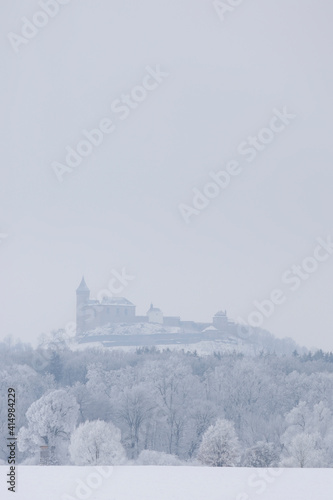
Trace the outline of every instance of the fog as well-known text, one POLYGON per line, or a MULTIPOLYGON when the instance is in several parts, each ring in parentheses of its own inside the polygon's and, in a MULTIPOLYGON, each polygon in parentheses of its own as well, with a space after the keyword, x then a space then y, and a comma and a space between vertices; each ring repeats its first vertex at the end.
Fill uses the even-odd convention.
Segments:
POLYGON ((83 274, 93 296, 108 286, 113 270, 125 271, 134 277, 120 293, 137 305, 137 314, 145 314, 151 302, 167 314, 198 321, 210 321, 218 309, 226 309, 230 318, 247 318, 255 309, 254 302, 267 300, 277 288, 285 298, 260 325, 280 337, 292 337, 298 344, 332 350, 333 298, 333 256, 327 251, 305 262, 316 253, 319 238, 326 242, 331 230, 333 178, 331 128, 333 107, 330 39, 332 3, 289 0, 245 2, 220 18, 210 0, 157 1, 73 0, 61 6, 52 19, 24 42, 7 34, 22 35, 23 18, 30 20, 41 8, 35 0, 14 0, 1 6, 1 54, 3 73, 1 97, 3 138, 0 195, 1 339, 8 335, 34 343, 41 333, 63 327, 75 318, 75 291, 83 274), (74 167, 66 165, 66 153, 87 137, 82 132, 97 129, 105 118, 111 120, 114 128, 74 167), (193 205, 194 188, 203 193, 214 172, 226 171, 235 160, 240 168, 226 187, 214 190, 214 198, 203 201, 200 209, 193 205), (294 291, 283 276, 295 265, 309 270, 294 291), (268 127, 271 133, 251 153, 243 154, 250 137, 258 137, 268 127), (122 114, 114 109, 127 94, 139 97, 122 114), (280 132, 275 131, 272 118, 285 109, 292 118, 278 121, 280 132), (56 175, 54 161, 66 166, 66 172, 56 175), (193 213, 185 221, 181 206, 192 207, 193 213), (140 94, 144 81, 152 88, 140 94))

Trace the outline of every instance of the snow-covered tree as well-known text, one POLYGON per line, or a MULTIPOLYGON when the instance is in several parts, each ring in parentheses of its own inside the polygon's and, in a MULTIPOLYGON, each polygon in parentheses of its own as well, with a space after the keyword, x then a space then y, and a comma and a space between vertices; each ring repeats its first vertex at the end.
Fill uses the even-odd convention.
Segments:
POLYGON ((74 397, 68 393, 65 389, 60 389, 51 392, 43 396, 32 404, 29 408, 26 414, 28 424, 27 428, 22 426, 18 435, 18 447, 20 451, 24 451, 35 452, 38 446, 46 445, 49 449, 51 462, 55 463, 57 459, 57 452, 61 447, 61 442, 65 440, 69 440, 70 435, 74 428, 78 417, 79 407, 74 397))
POLYGON ((238 439, 232 422, 222 419, 218 419, 215 425, 210 426, 203 436, 202 442, 199 449, 198 456, 199 461, 208 466, 219 467, 235 466, 239 463, 240 457, 240 449, 238 439))
MULTIPOLYGON (((68 444, 72 429, 66 428, 68 416, 61 413, 55 424, 52 420, 58 411, 51 391, 65 387, 59 400, 62 405, 70 395, 79 405, 79 419, 76 424, 101 420, 114 423, 121 431, 122 441, 129 459, 135 461, 143 450, 156 450, 176 456, 181 460, 195 460, 204 434, 217 419, 225 419, 233 423, 242 449, 242 464, 270 466, 270 442, 279 455, 276 464, 333 467, 333 353, 320 353, 306 355, 298 348, 298 354, 281 356, 282 348, 271 355, 264 349, 258 332, 258 357, 239 352, 217 352, 206 356, 181 350, 145 348, 130 352, 92 348, 76 351, 48 346, 39 350, 47 359, 47 366, 41 367, 35 363, 36 350, 0 341, 0 432, 0 459, 6 460, 8 452, 6 435, 7 388, 15 388, 20 410, 16 415, 17 428, 20 432, 19 446, 26 451, 18 456, 27 463, 38 463, 40 446, 48 444, 49 452, 55 447, 57 462, 64 465, 69 463, 68 444)), ((267 338, 266 347, 273 351, 277 345, 274 339, 267 338)), ((136 329, 141 327, 133 324, 131 328, 136 329)))
POLYGON ((287 467, 326 467, 331 465, 333 456, 331 448, 333 424, 332 412, 327 408, 323 402, 314 405, 312 410, 306 402, 302 401, 288 413, 285 420, 288 426, 281 439, 284 446, 281 464, 287 467))
POLYGON ((171 454, 180 454, 185 429, 190 418, 189 411, 190 405, 195 397, 195 393, 197 386, 197 378, 192 375, 190 365, 181 363, 178 353, 172 355, 163 364, 157 363, 152 364, 149 375, 154 386, 154 395, 162 422, 163 428, 163 434, 167 436, 168 441, 166 450, 171 454))
POLYGON ((289 426, 285 434, 285 438, 288 438, 289 435, 293 435, 296 433, 301 433, 305 431, 308 427, 309 421, 310 421, 311 415, 308 405, 305 401, 302 401, 288 413, 286 417, 286 424, 289 426))
POLYGON ((150 450, 143 450, 140 454, 136 462, 136 465, 167 466, 178 466, 183 465, 181 461, 174 455, 168 454, 167 453, 150 450))
POLYGON ((130 458, 135 458, 138 456, 140 435, 141 428, 146 420, 150 418, 153 410, 156 405, 145 393, 144 387, 137 386, 130 388, 125 388, 122 392, 120 396, 116 412, 117 420, 123 423, 126 428, 126 443, 128 443, 129 454, 130 458))
MULTIPOLYGON (((7 427, 8 415, 8 400, 7 392, 9 387, 15 388, 17 401, 19 401, 19 411, 16 412, 16 416, 15 424, 18 429, 27 424, 26 417, 26 413, 31 404, 43 394, 46 390, 50 390, 54 384, 52 375, 48 375, 41 377, 36 371, 26 364, 14 364, 6 370, 1 369, 0 373, 0 459, 7 460, 8 449, 7 445, 8 443, 7 439, 8 431, 7 427)), ((5 361, 0 361, 1 368, 5 365, 5 361)), ((13 355, 11 354, 6 357, 11 360, 13 355)), ((27 356, 32 357, 31 352, 27 352, 27 356)))
POLYGON ((303 432, 295 436, 285 450, 285 458, 282 459, 281 466, 286 467, 296 467, 300 468, 311 467, 326 467, 324 452, 321 448, 319 436, 318 434, 310 434, 303 432))
POLYGON ((267 443, 261 441, 246 451, 243 461, 243 465, 246 467, 255 467, 262 468, 273 467, 277 465, 278 459, 278 455, 276 451, 273 443, 267 443))
POLYGON ((189 410, 189 414, 190 418, 189 423, 187 430, 187 434, 189 435, 187 452, 187 456, 191 459, 194 455, 198 448, 202 439, 203 434, 208 428, 216 419, 217 413, 217 409, 214 403, 204 400, 204 396, 202 393, 202 400, 194 399, 192 400, 190 409, 189 410))
POLYGON ((88 421, 79 425, 77 429, 73 432, 69 448, 70 455, 72 462, 76 465, 116 465, 123 464, 126 459, 125 451, 121 443, 121 434, 119 429, 110 422, 109 423, 99 420, 94 421, 88 421))

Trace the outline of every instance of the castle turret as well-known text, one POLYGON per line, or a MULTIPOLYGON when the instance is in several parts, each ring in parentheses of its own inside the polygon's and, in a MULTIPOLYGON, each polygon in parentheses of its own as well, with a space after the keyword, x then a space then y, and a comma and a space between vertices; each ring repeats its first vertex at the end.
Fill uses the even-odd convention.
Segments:
POLYGON ((76 307, 76 331, 77 335, 83 333, 85 330, 85 321, 86 317, 85 312, 85 306, 88 302, 90 297, 90 291, 85 282, 84 278, 83 276, 80 284, 76 291, 76 296, 77 300, 76 307))
POLYGON ((154 308, 152 303, 150 307, 150 308, 147 312, 148 322, 150 323, 154 323, 163 324, 163 315, 162 311, 158 308, 154 308))
POLYGON ((213 318, 213 325, 216 329, 224 331, 225 330, 227 330, 228 326, 228 320, 226 311, 218 311, 213 318))

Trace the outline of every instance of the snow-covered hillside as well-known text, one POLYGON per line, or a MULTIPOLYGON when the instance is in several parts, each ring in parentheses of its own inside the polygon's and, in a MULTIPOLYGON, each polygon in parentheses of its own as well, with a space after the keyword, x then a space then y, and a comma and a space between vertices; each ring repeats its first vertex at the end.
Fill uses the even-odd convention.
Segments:
MULTIPOLYGON (((245 343, 241 343, 237 345, 233 343, 224 343, 213 341, 203 341, 195 344, 184 344, 180 343, 171 345, 163 344, 155 346, 156 350, 161 351, 165 349, 170 349, 174 351, 195 352, 201 356, 210 355, 216 353, 231 353, 233 352, 242 353, 246 355, 252 356, 256 354, 256 350, 254 346, 245 343)), ((81 344, 74 342, 69 347, 74 351, 83 351, 88 348, 97 348, 103 350, 109 350, 110 346, 106 346, 101 342, 89 342, 81 344)), ((138 347, 136 346, 112 346, 112 349, 121 350, 128 352, 135 352, 138 347)))
POLYGON ((199 332, 184 332, 182 328, 176 327, 170 327, 152 323, 142 323, 132 324, 120 323, 97 328, 77 337, 72 337, 67 344, 72 350, 82 350, 88 347, 111 348, 117 349, 120 347, 126 351, 131 351, 144 346, 150 347, 154 345, 157 350, 162 350, 166 348, 188 352, 196 352, 200 355, 209 355, 215 352, 225 353, 236 352, 251 356, 257 355, 261 352, 273 352, 279 355, 290 355, 295 350, 302 354, 308 351, 300 346, 290 339, 278 339, 268 332, 257 328, 251 330, 251 334, 245 337, 238 335, 237 332, 226 334, 199 332))
POLYGON ((138 335, 142 334, 147 335, 151 335, 161 333, 166 333, 175 334, 179 333, 181 329, 178 327, 170 327, 154 323, 117 323, 113 324, 110 324, 103 327, 99 327, 92 330, 87 334, 88 336, 101 335, 138 335))

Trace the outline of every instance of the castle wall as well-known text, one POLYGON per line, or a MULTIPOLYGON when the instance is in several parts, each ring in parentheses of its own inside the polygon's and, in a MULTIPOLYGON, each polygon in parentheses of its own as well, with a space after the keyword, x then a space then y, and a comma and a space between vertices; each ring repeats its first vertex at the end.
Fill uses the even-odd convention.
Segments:
POLYGON ((220 316, 214 316, 213 321, 213 326, 219 330, 227 330, 228 328, 228 321, 227 316, 222 316, 218 315, 220 316))
POLYGON ((138 323, 147 323, 148 321, 148 316, 136 316, 133 318, 133 322, 138 323))
POLYGON ((158 310, 150 309, 147 314, 148 316, 148 320, 150 323, 154 323, 163 324, 163 315, 162 311, 158 310))
MULTIPOLYGON (((162 324, 167 327, 181 327, 183 332, 190 332, 194 333, 201 332, 206 328, 212 323, 197 323, 193 321, 181 321, 179 317, 168 316, 164 317, 162 311, 152 305, 146 316, 136 316, 135 306, 125 298, 121 297, 112 299, 107 302, 106 301, 90 300, 90 292, 83 278, 76 292, 77 296, 77 313, 76 317, 77 329, 77 335, 111 324, 122 323, 157 323, 162 324)), ((213 317, 213 324, 217 331, 224 333, 226 332, 233 333, 235 329, 235 324, 229 321, 225 311, 220 311, 213 317)))
POLYGON ((180 317, 172 317, 166 316, 164 317, 163 318, 163 325, 168 326, 180 326, 180 317))
POLYGON ((109 323, 132 323, 136 321, 135 310, 135 306, 106 304, 91 304, 79 304, 77 311, 77 333, 79 334, 96 328, 105 326, 109 323))

